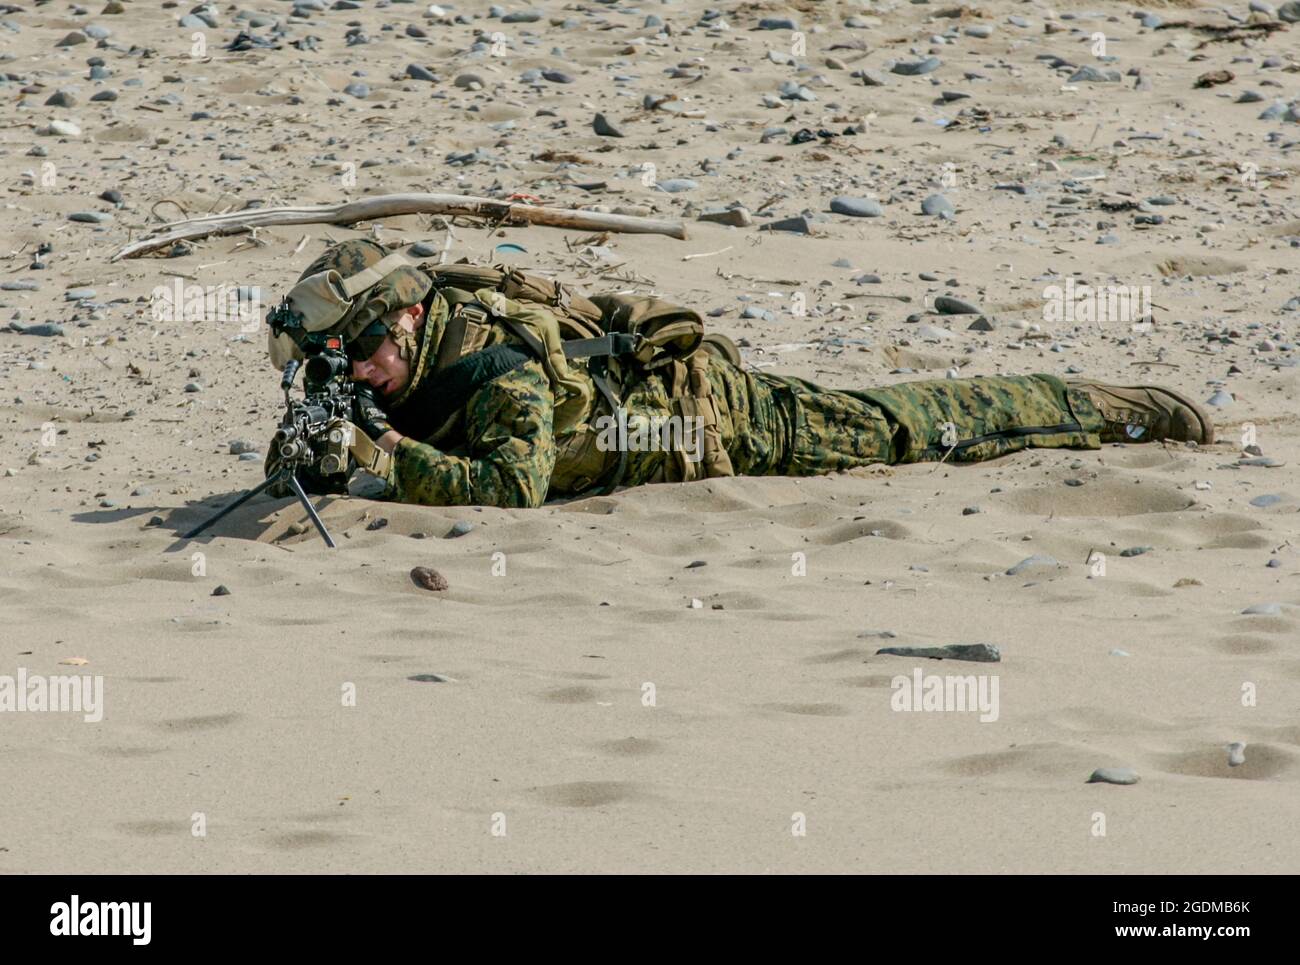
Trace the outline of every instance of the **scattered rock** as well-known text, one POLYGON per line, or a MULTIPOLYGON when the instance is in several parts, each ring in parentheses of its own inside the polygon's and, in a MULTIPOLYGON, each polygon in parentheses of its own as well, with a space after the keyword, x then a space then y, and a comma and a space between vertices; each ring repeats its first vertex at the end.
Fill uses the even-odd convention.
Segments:
POLYGON ((886 647, 875 652, 879 655, 891 655, 940 659, 948 659, 977 662, 1000 662, 1000 652, 997 646, 985 643, 974 644, 953 644, 935 647, 886 647))
POLYGON ((883 216, 884 212, 880 204, 872 199, 840 196, 832 199, 829 206, 832 212, 853 217, 862 217, 873 218, 883 216))
POLYGON ((955 215, 955 208, 947 198, 940 194, 932 194, 923 200, 921 207, 922 213, 928 216, 951 218, 955 215))
POLYGON ((442 591, 448 589, 449 585, 446 579, 437 571, 427 567, 417 566, 410 571, 410 577, 417 586, 432 591, 442 591))
POLYGON ((1244 615, 1280 615, 1283 611, 1283 605, 1279 603, 1271 602, 1256 604, 1249 606, 1240 612, 1244 615))
POLYGON ((1118 785, 1132 785, 1138 783, 1140 779, 1137 773, 1132 768, 1116 767, 1103 767, 1094 770, 1088 779, 1087 783, 1106 783, 1118 785))
POLYGON ((901 75, 914 76, 928 74, 938 69, 943 64, 939 58, 931 56, 919 61, 900 61, 895 63, 891 69, 893 73, 901 75))
POLYGON ((621 138, 625 136, 620 130, 608 121, 603 113, 597 113, 593 120, 593 129, 596 134, 604 137, 621 138))
POLYGON ((1016 576, 1034 567, 1061 567, 1059 561, 1047 554, 1036 554, 1026 558, 1004 571, 1006 576, 1016 576))
POLYGON ((1258 508, 1266 508, 1277 504, 1284 501, 1284 496, 1280 494, 1263 494, 1253 498, 1249 501, 1251 506, 1258 508))
POLYGON ((697 220, 716 223, 738 227, 745 227, 753 224, 753 218, 748 209, 742 206, 736 206, 723 209, 714 209, 703 211, 698 215, 697 220))
POLYGON ((937 296, 934 301, 934 308, 938 313, 948 315, 982 315, 982 309, 968 302, 949 296, 937 296))

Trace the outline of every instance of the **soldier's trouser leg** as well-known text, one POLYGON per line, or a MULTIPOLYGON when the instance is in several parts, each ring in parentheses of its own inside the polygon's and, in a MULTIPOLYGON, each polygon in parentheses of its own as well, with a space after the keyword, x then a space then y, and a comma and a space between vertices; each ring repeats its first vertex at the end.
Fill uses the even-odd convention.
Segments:
POLYGON ((914 382, 852 394, 882 407, 893 425, 890 463, 939 460, 946 455, 949 462, 974 462, 993 458, 1024 448, 1101 448, 1099 434, 1104 425, 1099 413, 1085 392, 1068 388, 1061 379, 1050 375, 1012 376, 914 382))

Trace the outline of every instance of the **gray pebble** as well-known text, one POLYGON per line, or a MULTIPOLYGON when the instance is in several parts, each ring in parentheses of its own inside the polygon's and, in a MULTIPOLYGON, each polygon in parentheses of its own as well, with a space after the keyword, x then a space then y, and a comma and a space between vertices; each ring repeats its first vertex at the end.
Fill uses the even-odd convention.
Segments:
POLYGON ((1036 554, 1022 560, 1005 571, 1005 575, 1015 576, 1035 566, 1049 566, 1060 567, 1059 561, 1049 555, 1041 554, 1036 554))
POLYGON ((760 231, 782 231, 808 235, 812 233, 812 225, 809 219, 803 215, 779 220, 765 225, 760 226, 760 231))
POLYGON ((234 440, 229 443, 229 453, 233 455, 238 455, 251 453, 255 453, 259 450, 257 445, 247 440, 234 440))
POLYGON ((1000 662, 1000 651, 997 646, 985 643, 974 644, 953 644, 935 647, 890 647, 879 649, 876 653, 880 655, 893 655, 909 657, 919 657, 937 659, 949 659, 976 662, 1000 662))
POLYGON ((931 56, 919 61, 900 61, 894 64, 891 69, 893 73, 901 75, 912 76, 928 74, 939 68, 943 64, 939 58, 931 56))
POLYGON ((1230 405, 1235 401, 1232 395, 1222 390, 1217 390, 1210 398, 1206 400, 1206 403, 1217 407, 1222 407, 1230 405))
POLYGON ((1120 557, 1135 557, 1144 554, 1153 550, 1152 546, 1136 546, 1121 550, 1120 557))
POLYGON ((949 296, 937 296, 934 301, 934 308, 938 313, 948 315, 982 315, 982 309, 968 302, 949 296))
POLYGON ((49 323, 43 323, 24 327, 15 322, 10 322, 10 328, 21 334, 42 337, 55 337, 64 335, 64 329, 57 324, 49 323))
POLYGON ((99 212, 73 212, 68 215, 68 220, 81 223, 91 223, 96 224, 110 222, 114 220, 111 214, 99 212))
POLYGON ((475 524, 469 521, 457 521, 450 529, 445 538, 457 538, 467 534, 475 528, 475 524))
POLYGON ((603 113, 597 113, 593 119, 593 130, 599 136, 621 138, 625 136, 621 131, 607 120, 603 113))
POLYGON ((1265 603, 1254 604, 1241 611, 1241 615, 1280 615, 1282 612, 1282 604, 1273 602, 1265 603))
POLYGON ((1259 508, 1266 508, 1278 504, 1284 500, 1284 496, 1277 494, 1264 494, 1250 499, 1250 505, 1259 508))
POLYGON ((1228 763, 1230 767, 1240 766, 1246 762, 1245 751, 1246 744, 1242 742, 1233 742, 1227 746, 1228 754, 1228 763))
POLYGON ((435 73, 420 65, 412 63, 406 67, 406 75, 413 79, 430 82, 435 82, 439 79, 435 73))
POLYGON ((955 213, 955 208, 947 198, 941 194, 933 194, 924 199, 921 206, 922 213, 929 216, 952 217, 955 213))
POLYGON ((840 196, 832 199, 829 205, 831 212, 856 217, 880 217, 884 214, 882 206, 876 201, 871 199, 840 196))
POLYGON ((369 96, 370 92, 369 86, 363 82, 351 82, 343 88, 343 93, 347 94, 355 98, 363 99, 369 96))
POLYGON ((677 193, 689 191, 697 189, 699 186, 695 180, 687 178, 672 178, 657 182, 657 187, 661 190, 670 193, 677 193))
POLYGON ((1078 83, 1082 82, 1095 83, 1117 83, 1122 80, 1121 75, 1116 71, 1101 71, 1091 66, 1085 65, 1068 78, 1068 83, 1078 83))
POLYGON ((1088 779, 1087 783, 1106 783, 1120 785, 1132 785, 1137 783, 1140 779, 1137 773, 1131 768, 1121 768, 1103 767, 1094 770, 1088 779))

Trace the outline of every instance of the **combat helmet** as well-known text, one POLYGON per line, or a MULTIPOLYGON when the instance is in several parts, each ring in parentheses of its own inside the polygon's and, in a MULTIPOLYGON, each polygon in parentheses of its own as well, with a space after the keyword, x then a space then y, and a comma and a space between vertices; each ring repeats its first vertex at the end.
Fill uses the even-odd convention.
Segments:
POLYGON ((397 309, 421 303, 432 287, 432 279, 400 254, 387 252, 380 244, 366 239, 351 239, 328 248, 306 268, 285 298, 268 313, 270 357, 273 365, 280 370, 292 359, 302 359, 305 339, 324 334, 340 336, 353 359, 369 358, 387 335, 393 335, 403 358, 410 359, 416 354, 417 338, 402 328, 388 328, 387 316, 397 309))

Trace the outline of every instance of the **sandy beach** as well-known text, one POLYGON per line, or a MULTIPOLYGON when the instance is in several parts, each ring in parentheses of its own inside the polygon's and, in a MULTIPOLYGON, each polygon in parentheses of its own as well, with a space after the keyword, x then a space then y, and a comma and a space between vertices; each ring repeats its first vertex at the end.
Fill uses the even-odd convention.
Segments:
POLYGON ((1296 329, 1300 321, 1300 4, 1096 3, 716 2, 441 4, 265 0, 253 6, 97 1, 85 6, 0 4, 5 190, 0 226, 0 761, 0 873, 533 873, 1295 873, 1300 867, 1300 507, 1296 329), (339 548, 327 549, 294 501, 259 497, 194 541, 180 535, 262 479, 262 459, 283 405, 260 317, 159 317, 160 292, 236 292, 267 308, 330 241, 370 236, 414 255, 523 265, 588 290, 652 292, 698 309, 742 347, 745 364, 845 389, 973 375, 1045 373, 1178 388, 1213 412, 1219 441, 1025 451, 991 463, 882 467, 817 478, 734 478, 644 487, 531 510, 409 506, 334 495, 316 500, 339 548), (402 191, 533 197, 548 205, 680 220, 689 238, 502 226, 416 214, 364 224, 280 226, 114 262, 115 253, 162 222, 255 206, 325 204, 402 191), (4 676, 102 677, 102 716, 4 707, 4 676), (897 694, 919 673, 973 676, 996 688, 996 712, 899 710, 897 694), (879 654, 882 647, 995 646, 998 663, 879 654), (1132 317, 1097 317, 1095 291, 1134 292, 1132 317), (435 568, 449 588, 431 593, 409 578, 413 566, 435 568), (1098 767, 1132 770, 1136 784, 1088 783, 1098 767), (970 302, 977 315, 937 312, 938 295, 970 302), (731 205, 745 207, 749 224, 722 224, 731 205))

